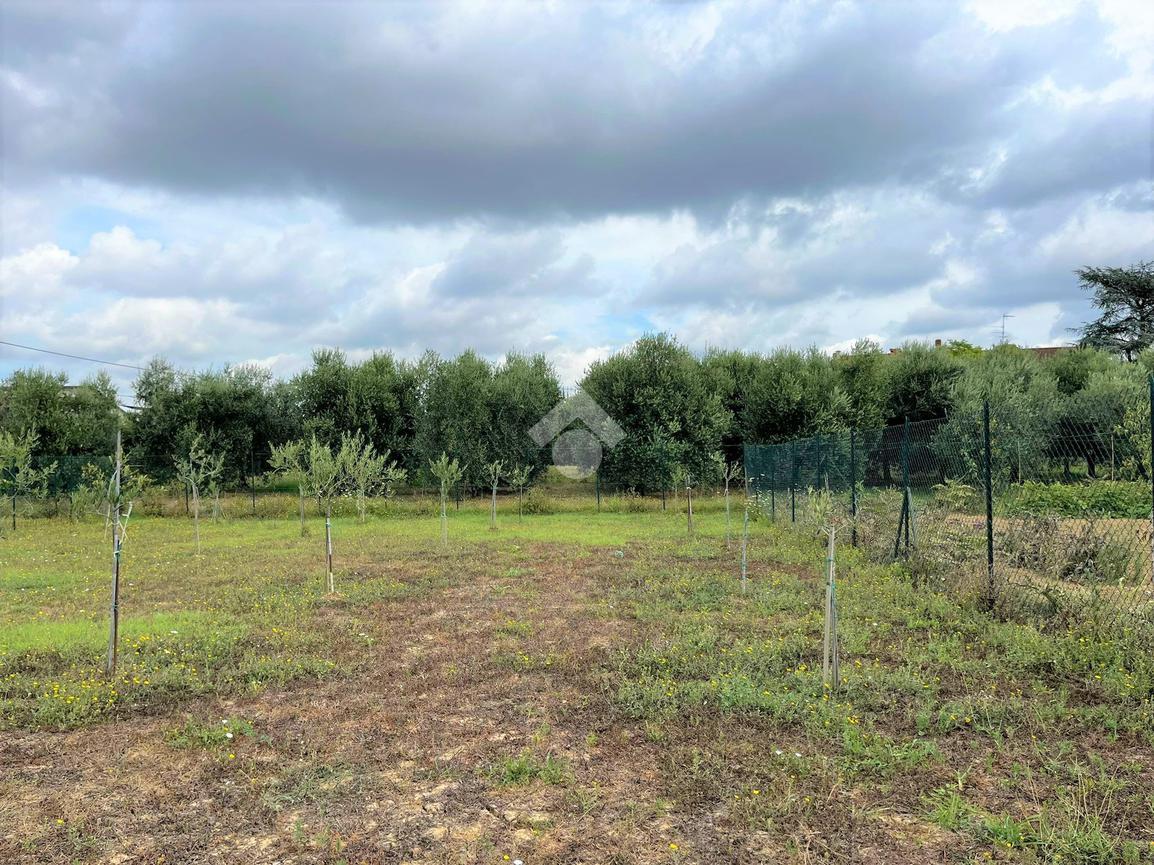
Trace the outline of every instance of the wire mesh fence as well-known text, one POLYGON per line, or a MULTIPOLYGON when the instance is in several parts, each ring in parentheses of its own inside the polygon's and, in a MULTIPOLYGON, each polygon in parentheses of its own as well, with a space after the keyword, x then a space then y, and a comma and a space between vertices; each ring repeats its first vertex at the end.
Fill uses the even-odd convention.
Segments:
POLYGON ((751 490, 765 516, 779 523, 811 525, 819 514, 842 525, 841 535, 873 560, 903 562, 915 583, 965 596, 1007 618, 1030 621, 1045 629, 1085 628, 1154 637, 1154 488, 1151 481, 1150 421, 1125 431, 1068 423, 1030 427, 986 404, 979 411, 874 430, 855 430, 768 445, 746 445, 745 466, 751 490))

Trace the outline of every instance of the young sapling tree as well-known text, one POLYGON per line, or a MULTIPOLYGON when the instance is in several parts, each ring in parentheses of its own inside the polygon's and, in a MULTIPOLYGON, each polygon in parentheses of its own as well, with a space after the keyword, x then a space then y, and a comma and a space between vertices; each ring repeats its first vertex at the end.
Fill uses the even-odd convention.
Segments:
POLYGON ((674 474, 674 482, 675 486, 679 486, 684 485, 686 493, 687 505, 687 534, 691 536, 694 534, 693 503, 692 496, 692 492, 695 482, 692 472, 686 466, 680 465, 676 467, 674 474))
POLYGON ((177 479, 185 484, 190 493, 194 520, 197 556, 201 551, 201 540, 199 528, 199 518, 201 494, 217 481, 223 470, 224 454, 210 454, 204 446, 202 434, 197 434, 191 443, 187 457, 176 459, 177 479))
POLYGON ((361 431, 357 430, 353 435, 343 434, 338 458, 343 472, 356 496, 359 517, 362 525, 366 518, 366 497, 374 492, 382 482, 389 452, 378 455, 372 442, 366 440, 361 431))
POLYGON ((405 483, 407 476, 407 471, 394 461, 387 464, 382 471, 378 488, 381 495, 385 498, 386 502, 394 496, 395 492, 395 486, 405 483))
POLYGON ((56 462, 41 468, 34 467, 32 455, 38 442, 38 435, 32 429, 19 434, 0 431, 0 493, 11 500, 11 525, 13 532, 16 528, 18 497, 46 494, 48 480, 56 471, 56 462))
POLYGON ((305 443, 301 441, 289 441, 280 446, 272 445, 269 463, 276 474, 296 484, 298 491, 300 530, 302 538, 307 534, 305 518, 305 499, 308 486, 308 474, 305 463, 305 443))
POLYGON ((110 476, 94 463, 86 463, 81 470, 80 483, 70 494, 70 518, 74 522, 94 511, 104 517, 105 529, 109 527, 111 520, 110 503, 107 494, 110 476))
POLYGON ((494 532, 497 528, 496 521, 496 512, 497 492, 503 469, 503 463, 499 460, 483 465, 484 476, 491 488, 490 519, 490 530, 494 532))
POLYGON ((117 661, 119 614, 119 587, 122 552, 133 505, 132 496, 143 490, 144 486, 139 480, 147 481, 146 476, 137 474, 132 484, 126 484, 127 467, 123 460, 121 433, 118 428, 113 468, 106 490, 107 513, 111 514, 113 533, 113 553, 109 642, 105 671, 108 676, 114 675, 117 661))
POLYGON ((447 500, 449 492, 463 477, 464 469, 455 458, 450 460, 445 452, 438 459, 429 461, 430 474, 439 482, 439 487, 441 511, 441 525, 442 545, 447 547, 447 500))
POLYGON ((307 466, 308 488, 325 517, 325 530, 327 577, 328 590, 330 594, 335 593, 333 566, 333 550, 331 524, 332 504, 344 489, 346 482, 343 463, 339 454, 334 454, 329 446, 320 442, 314 435, 310 442, 307 466))
POLYGON ((524 489, 528 484, 531 476, 532 470, 530 466, 516 466, 509 472, 508 477, 510 483, 514 485, 518 492, 518 518, 519 522, 523 520, 523 495, 524 489))
MULTIPOLYGON (((112 525, 114 495, 112 491, 115 480, 116 467, 114 461, 111 470, 106 471, 96 464, 88 463, 81 468, 81 484, 71 495, 72 520, 78 520, 81 516, 92 513, 103 517, 106 532, 112 525)), ((121 499, 130 503, 139 498, 152 483, 152 479, 122 460, 120 467, 120 477, 121 499)))

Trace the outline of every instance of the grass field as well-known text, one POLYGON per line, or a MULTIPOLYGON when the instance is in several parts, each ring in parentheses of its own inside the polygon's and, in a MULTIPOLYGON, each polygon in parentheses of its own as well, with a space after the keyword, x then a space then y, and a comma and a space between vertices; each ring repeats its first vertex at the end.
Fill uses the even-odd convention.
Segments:
POLYGON ((450 514, 450 547, 442 549, 436 520, 419 514, 335 522, 337 596, 324 594, 323 529, 315 518, 307 538, 292 519, 236 519, 202 525, 203 553, 196 557, 191 520, 133 517, 124 554, 121 667, 112 681, 100 674, 107 629, 109 545, 99 522, 27 520, 0 547, 0 863, 461 863, 693 863, 1154 862, 1154 662, 1141 647, 1073 631, 1050 634, 993 619, 942 594, 913 588, 897 567, 870 564, 843 549, 839 560, 843 682, 830 693, 821 682, 822 548, 807 532, 753 523, 749 592, 740 591, 736 549, 726 548, 723 516, 714 500, 698 509, 696 537, 686 538, 684 514, 571 512, 518 518, 505 510, 494 533, 481 503, 450 514))

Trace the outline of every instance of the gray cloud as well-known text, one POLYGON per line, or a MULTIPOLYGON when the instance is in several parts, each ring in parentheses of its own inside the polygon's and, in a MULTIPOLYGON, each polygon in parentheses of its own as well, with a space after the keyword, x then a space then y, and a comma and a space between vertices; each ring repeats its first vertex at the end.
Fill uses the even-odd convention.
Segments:
MULTIPOLYGON (((127 29, 118 9, 111 24, 94 15, 37 28, 35 7, 14 6, 4 44, 5 62, 50 92, 48 98, 5 86, 3 112, 18 122, 6 146, 13 173, 68 172, 201 194, 306 194, 335 199, 356 219, 421 221, 480 216, 532 219, 694 208, 706 213, 744 199, 827 192, 845 185, 930 182, 954 166, 978 161, 995 140, 1014 146, 1015 114, 1009 103, 1047 74, 1072 84, 1092 85, 1120 64, 1099 47, 1104 26, 1089 11, 1049 26, 986 38, 976 21, 941 4, 728 8, 721 24, 698 51, 673 52, 645 28, 686 28, 696 6, 640 6, 625 13, 601 6, 525 7, 482 15, 447 6, 328 4, 323 15, 309 6, 253 4, 178 3, 152 6, 127 29), (53 32, 58 45, 103 46, 82 70, 15 49, 15 41, 28 30, 53 32)), ((1118 154, 1075 146, 1052 171, 1065 178, 1097 172, 1116 181, 1134 177, 1133 132, 1123 110, 1099 115, 1079 140, 1126 140, 1118 154)), ((1036 198, 1052 185, 1027 148, 986 194, 987 201, 1036 198)))
POLYGON ((569 295, 596 289, 592 278, 593 262, 590 256, 584 255, 571 262, 564 262, 565 248, 559 231, 499 235, 477 235, 468 242, 433 280, 431 287, 432 293, 450 300, 459 300, 463 298, 532 297, 544 298, 569 295))
POLYGON ((927 340, 941 337, 945 334, 961 331, 973 333, 975 328, 990 327, 992 322, 998 319, 999 311, 985 307, 950 309, 935 307, 929 307, 914 311, 903 320, 893 322, 886 330, 896 338, 903 339, 920 339, 927 340))

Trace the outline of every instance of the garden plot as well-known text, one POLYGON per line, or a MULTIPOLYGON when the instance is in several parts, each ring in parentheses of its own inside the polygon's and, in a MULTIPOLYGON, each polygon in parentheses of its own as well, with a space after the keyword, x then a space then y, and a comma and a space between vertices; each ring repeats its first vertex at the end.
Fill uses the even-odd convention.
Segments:
POLYGON ((144 518, 131 529, 123 576, 124 644, 116 680, 100 676, 107 601, 107 549, 100 525, 32 519, 0 549, 0 846, 4 862, 429 862, 621 863, 750 862, 1139 862, 1150 860, 1154 798, 1154 666, 1123 639, 1101 641, 1073 627, 1054 633, 995 619, 848 549, 839 551, 842 680, 832 689, 821 684, 823 548, 818 537, 755 520, 751 528, 748 589, 741 593, 737 550, 727 548, 721 501, 701 500, 690 539, 684 513, 501 515, 493 532, 487 508, 449 513, 447 547, 436 515, 335 520, 337 593, 328 593, 325 557, 293 520, 230 520, 203 525, 199 558, 189 520, 144 518))

